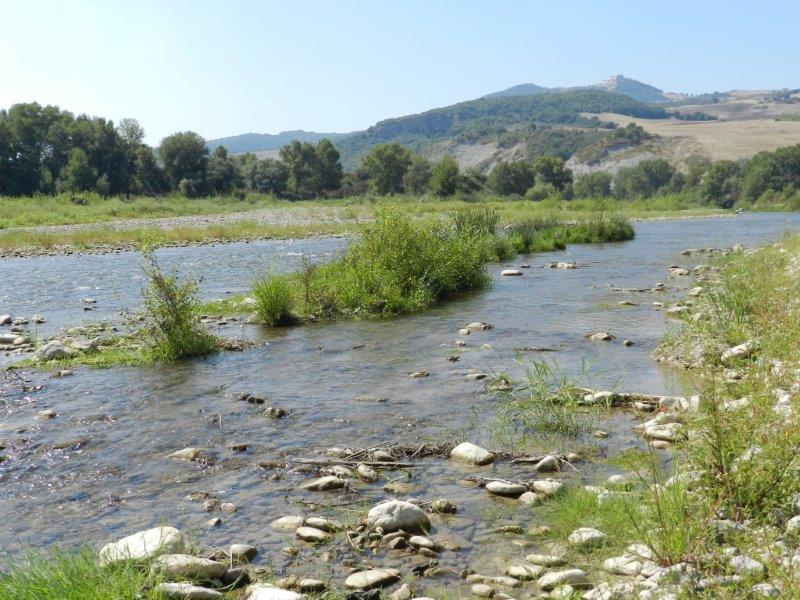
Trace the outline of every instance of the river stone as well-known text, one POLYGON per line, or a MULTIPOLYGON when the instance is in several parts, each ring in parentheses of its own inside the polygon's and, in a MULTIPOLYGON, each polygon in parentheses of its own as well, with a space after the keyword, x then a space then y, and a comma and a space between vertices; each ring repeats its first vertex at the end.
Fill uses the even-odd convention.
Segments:
POLYGON ((0 336, 0 344, 13 344, 19 335, 15 333, 2 333, 0 336))
POLYGON ((487 465, 494 461, 495 457, 493 453, 469 442, 464 442, 453 448, 450 454, 450 459, 475 465, 487 465))
POLYGON ((367 590, 383 587, 390 584, 399 579, 400 573, 397 569, 372 569, 351 574, 345 581, 345 587, 350 589, 367 590))
POLYGON ((422 529, 430 529, 430 521, 425 511, 413 504, 399 500, 390 500, 378 504, 371 509, 368 514, 368 522, 375 527, 381 527, 385 532, 389 532, 398 530, 415 531, 422 529))
POLYGON ((326 590, 326 584, 322 581, 317 579, 307 578, 299 581, 298 585, 298 589, 302 592, 306 593, 313 592, 318 592, 326 590))
POLYGON ((0 325, 9 325, 11 324, 13 320, 11 315, 9 314, 4 314, 0 315, 0 325))
POLYGON ((557 471, 560 467, 558 459, 555 456, 549 455, 546 456, 534 466, 534 470, 541 472, 548 472, 557 471))
POLYGON ((684 426, 680 423, 673 422, 669 423, 646 423, 644 430, 645 436, 651 439, 664 441, 673 443, 684 437, 684 426))
POLYGON ((169 580, 199 579, 208 580, 220 578, 226 573, 228 566, 224 563, 184 554, 169 554, 156 557, 152 568, 154 573, 159 573, 169 580))
POLYGON ((344 479, 353 478, 354 474, 352 470, 345 466, 341 465, 335 465, 330 468, 330 473, 344 479))
POLYGON ((518 497, 523 494, 526 490, 524 486, 517 484, 509 483, 501 481, 491 481, 485 485, 485 490, 491 494, 507 497, 518 497))
POLYGON ((436 548, 435 542, 427 537, 418 535, 409 537, 408 543, 414 546, 418 547, 427 548, 433 550, 436 548))
POLYGON ((486 330, 491 329, 492 326, 487 323, 483 322, 471 322, 465 328, 471 331, 482 331, 486 330))
POLYGON ((303 516, 285 516, 271 522, 270 525, 273 529, 285 531, 293 531, 304 524, 305 520, 303 516))
POLYGON ((523 505, 528 506, 534 506, 540 503, 544 498, 540 495, 533 492, 527 491, 521 495, 518 499, 523 505))
POLYGON ((742 359, 750 357, 753 351, 753 345, 750 341, 745 343, 732 347, 723 352, 721 356, 722 362, 727 362, 738 359, 742 359))
POLYGON ((363 464, 359 464, 356 469, 356 473, 358 477, 365 481, 372 482, 377 481, 378 477, 378 473, 372 468, 367 465, 363 464))
POLYGON ((288 590, 266 584, 256 584, 248 587, 247 590, 249 594, 245 600, 302 600, 306 597, 301 594, 288 590))
POLYGON ((99 551, 100 564, 107 565, 122 561, 149 559, 162 554, 177 554, 183 552, 185 545, 184 538, 180 531, 173 527, 164 526, 142 531, 126 537, 114 543, 107 544, 99 551))
POLYGON ((763 578, 766 573, 766 568, 761 562, 744 555, 731 557, 730 565, 737 574, 751 578, 763 578))
POLYGON ((548 573, 541 577, 537 582, 540 587, 545 590, 551 590, 559 586, 566 585, 570 585, 577 588, 584 587, 590 587, 592 585, 584 571, 579 569, 567 569, 569 570, 557 571, 548 573))
POLYGON ((564 557, 548 554, 530 554, 525 557, 526 564, 527 563, 544 567, 550 567, 561 566, 567 563, 564 557))
POLYGON ((535 492, 546 496, 553 495, 559 492, 564 487, 562 482, 547 479, 545 480, 536 480, 531 484, 535 492))
POLYGON ((322 543, 331 539, 331 535, 324 531, 311 527, 302 526, 295 531, 298 538, 304 541, 312 543, 322 543))
POLYGON ((410 585, 404 582, 398 589, 388 595, 388 600, 412 600, 413 596, 413 591, 410 585))
POLYGON ((501 271, 501 276, 522 276, 523 274, 521 270, 515 269, 505 269, 501 271))
POLYGON ((214 590, 194 585, 188 582, 182 582, 180 583, 162 583, 157 585, 155 589, 159 596, 165 598, 172 600, 222 600, 224 596, 221 592, 214 590))
POLYGON ((591 341, 612 341, 614 338, 614 336, 608 332, 594 332, 588 336, 591 341))
POLYGON ((230 557, 233 562, 242 563, 242 562, 249 563, 258 553, 257 547, 246 544, 234 544, 230 546, 229 553, 230 557))
POLYGON ((188 447, 172 453, 168 456, 171 458, 180 460, 193 461, 201 457, 201 449, 193 447, 188 447))
POLYGON ((335 476, 331 475, 329 476, 323 476, 304 483, 299 486, 300 489, 312 491, 326 491, 344 488, 345 481, 335 476))
POLYGON ((594 528, 588 527, 581 527, 572 532, 567 539, 570 545, 578 547, 596 546, 604 543, 607 537, 604 533, 594 528))
POLYGON ((780 590, 775 585, 768 583, 761 583, 755 585, 750 588, 750 593, 753 597, 760 598, 775 598, 780 597, 780 590))
POLYGON ((63 343, 57 340, 52 340, 37 350, 36 355, 41 361, 48 361, 70 357, 71 353, 63 344, 63 343))
POLYGON ((492 598, 495 594, 495 589, 488 585, 481 583, 477 583, 471 586, 471 594, 477 597, 484 598, 492 598))
POLYGON ((539 578, 544 572, 546 568, 540 565, 522 563, 522 564, 509 565, 506 569, 506 574, 518 580, 525 580, 539 578))
POLYGON ((343 529, 342 523, 334 520, 321 517, 308 517, 306 521, 305 525, 325 532, 332 533, 343 529))
POLYGON ((633 576, 638 574, 642 568, 643 564, 634 557, 626 556, 620 556, 607 559, 602 564, 602 569, 611 574, 625 576, 633 576))

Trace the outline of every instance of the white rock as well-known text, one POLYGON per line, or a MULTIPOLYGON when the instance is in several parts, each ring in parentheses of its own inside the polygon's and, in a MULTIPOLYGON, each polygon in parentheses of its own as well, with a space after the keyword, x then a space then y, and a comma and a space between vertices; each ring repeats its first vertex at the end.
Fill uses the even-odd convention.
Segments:
POLYGON ((537 582, 540 587, 545 590, 551 590, 557 586, 566 585, 570 585, 576 587, 591 587, 591 583, 588 578, 585 572, 579 569, 567 569, 569 570, 557 571, 548 573, 541 577, 537 582))
POLYGON ((315 579, 307 578, 299 581, 298 586, 301 592, 317 592, 322 591, 326 589, 326 585, 323 581, 315 579))
POLYGON ((399 579, 399 571, 395 569, 370 569, 370 570, 358 572, 351 575, 345 580, 345 587, 351 589, 368 590, 385 586, 399 579))
POLYGON ((273 529, 285 531, 294 531, 303 525, 305 521, 304 517, 300 516, 284 516, 270 523, 270 525, 273 529))
POLYGON ((185 554, 168 554, 158 556, 153 563, 153 571, 162 575, 170 580, 199 579, 214 579, 222 577, 229 567, 224 563, 185 554))
POLYGON ((535 506, 541 503, 545 498, 541 495, 529 491, 522 494, 518 499, 523 505, 528 506, 535 506))
POLYGON ((450 454, 450 459, 475 465, 484 465, 492 463, 495 458, 494 454, 478 446, 468 442, 464 442, 453 448, 450 454))
POLYGON ((506 569, 506 574, 516 579, 523 580, 534 579, 539 577, 545 572, 545 567, 539 565, 522 563, 522 564, 509 565, 506 569))
POLYGON ((530 554, 525 557, 525 562, 528 563, 545 567, 561 566, 567 563, 565 557, 549 554, 530 554))
POLYGON ((356 469, 356 473, 358 477, 365 481, 372 482, 377 481, 379 477, 377 472, 372 468, 367 465, 363 464, 359 464, 356 469))
POLYGON ((550 472, 559 470, 560 466, 558 459, 555 456, 549 455, 546 456, 534 466, 534 470, 538 472, 550 472))
POLYGON ((520 270, 516 269, 506 269, 501 272, 501 276, 522 276, 523 274, 524 273, 520 270))
POLYGON ((107 544, 99 551, 100 564, 106 565, 122 561, 149 559, 162 554, 178 554, 184 551, 185 543, 184 538, 180 531, 173 527, 164 526, 142 531, 126 537, 114 543, 107 544))
POLYGON ((343 529, 343 524, 335 520, 321 517, 308 517, 306 521, 305 525, 325 532, 332 533, 343 529))
POLYGON ((473 322, 466 325, 466 329, 470 331, 482 331, 486 330, 491 329, 492 326, 487 323, 483 322, 473 322))
POLYGON ((17 333, 0 333, 0 344, 13 344, 18 337, 19 337, 17 333))
POLYGON ((569 544, 578 547, 595 546, 604 543, 607 537, 604 533, 594 528, 588 527, 581 527, 572 532, 568 537, 567 540, 569 544))
POLYGON ((229 553, 230 557, 233 562, 250 562, 258 553, 257 547, 246 544, 234 544, 230 546, 229 553))
POLYGON ((218 591, 198 586, 188 582, 182 582, 178 583, 162 583, 157 585, 155 589, 160 597, 166 598, 170 600, 222 600, 223 594, 218 591))
POLYGON ((311 491, 326 491, 340 489, 345 486, 345 481, 336 476, 330 475, 321 477, 305 482, 298 487, 301 489, 311 491))
POLYGON ((247 588, 248 593, 247 600, 302 600, 306 597, 302 594, 265 584, 255 584, 247 588))
POLYGON ((192 461, 197 459, 201 457, 201 450, 198 448, 192 447, 188 447, 177 451, 169 455, 170 458, 181 460, 192 461))
POLYGON ((543 480, 536 480, 531 484, 535 492, 546 496, 553 495, 559 492, 563 487, 563 483, 549 479, 543 480))
POLYGON ((331 534, 316 528, 303 526, 298 528, 296 531, 296 536, 301 540, 312 543, 322 543, 331 539, 331 534))
POLYGON ((496 590, 490 586, 482 583, 478 583, 471 586, 471 591, 470 589, 472 595, 481 598, 491 598, 496 594, 496 590))
POLYGON ((368 522, 375 527, 380 527, 386 532, 401 530, 411 531, 430 528, 430 521, 425 511, 413 504, 399 500, 389 500, 373 507, 368 514, 368 522))
POLYGON ((731 557, 730 564, 734 571, 738 574, 749 577, 763 577, 766 573, 766 568, 761 562, 744 555, 731 557))
POLYGON ((780 597, 780 590, 775 585, 768 583, 761 583, 753 586, 749 590, 751 595, 757 598, 773 598, 780 597))
POLYGON ((649 425, 645 424, 644 433, 646 437, 656 440, 661 440, 673 443, 685 437, 684 427, 681 423, 671 422, 672 423, 651 424, 649 425))
POLYGON ((418 547, 427 548, 432 550, 436 548, 436 543, 428 537, 417 535, 409 537, 408 543, 413 546, 418 547))
POLYGON ((638 574, 641 570, 643 565, 640 561, 633 557, 627 556, 621 556, 605 560, 602 564, 602 568, 607 572, 615 575, 628 576, 633 576, 638 574))
POLYGON ((500 481, 493 481, 486 484, 485 488, 490 494, 508 497, 518 497, 526 491, 525 487, 521 485, 500 481))
POLYGON ((729 348, 721 355, 722 362, 728 362, 732 360, 748 358, 752 353, 754 348, 752 342, 748 342, 729 348))
POLYGON ((4 314, 0 315, 0 325, 7 325, 11 324, 13 320, 11 315, 7 314, 4 314))
POLYGON ((612 341, 614 338, 614 336, 608 332, 595 332, 588 335, 589 339, 593 341, 612 341))

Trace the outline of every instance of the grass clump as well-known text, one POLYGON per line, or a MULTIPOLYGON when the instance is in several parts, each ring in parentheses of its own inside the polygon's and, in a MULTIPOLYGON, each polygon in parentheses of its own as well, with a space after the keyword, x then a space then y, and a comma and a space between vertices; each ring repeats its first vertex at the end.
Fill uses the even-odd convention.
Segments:
POLYGON ((207 355, 220 348, 220 342, 217 337, 205 331, 197 316, 199 303, 196 296, 197 284, 192 278, 182 282, 174 275, 164 275, 151 251, 144 250, 144 271, 148 278, 148 283, 143 292, 147 325, 146 329, 151 351, 158 360, 172 360, 207 355))
POLYGON ((259 319, 266 324, 284 324, 296 318, 332 318, 342 315, 367 317, 397 315, 418 311, 459 292, 484 288, 489 282, 484 266, 489 254, 485 236, 459 234, 454 226, 434 218, 416 219, 396 209, 380 209, 374 222, 366 226, 362 238, 352 244, 340 259, 324 265, 306 264, 299 273, 287 275, 270 275, 254 284, 252 293, 257 303, 259 319))
POLYGON ((76 553, 57 551, 47 554, 27 554, 20 558, 7 562, 0 573, 0 598, 7 600, 133 600, 141 598, 148 600, 158 598, 153 591, 143 591, 149 580, 147 572, 130 565, 100 568, 95 554, 91 550, 84 549, 76 553))

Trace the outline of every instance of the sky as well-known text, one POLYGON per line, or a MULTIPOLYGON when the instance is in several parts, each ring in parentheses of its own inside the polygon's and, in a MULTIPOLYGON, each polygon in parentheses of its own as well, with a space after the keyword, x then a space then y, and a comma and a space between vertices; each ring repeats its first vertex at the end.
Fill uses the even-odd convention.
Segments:
POLYGON ((134 0, 0 0, 0 109, 19 102, 33 101, 115 120, 130 116, 139 120, 153 145, 172 132, 194 130, 209 139, 249 132, 275 133, 294 129, 343 132, 363 129, 378 121, 478 97, 521 83, 557 86, 589 84, 620 73, 670 91, 696 93, 714 90, 800 88, 800 46, 797 42, 800 1, 695 0, 691 2, 528 0, 330 0, 326 1, 218 0, 134 0))

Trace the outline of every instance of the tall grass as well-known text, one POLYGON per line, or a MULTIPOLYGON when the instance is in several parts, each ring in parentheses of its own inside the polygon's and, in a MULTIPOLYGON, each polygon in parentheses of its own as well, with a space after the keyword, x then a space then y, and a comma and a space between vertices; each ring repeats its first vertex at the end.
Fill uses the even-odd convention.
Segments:
POLYGON ((166 275, 160 268, 152 251, 145 250, 143 268, 148 279, 147 285, 143 291, 147 332, 155 358, 162 360, 172 360, 206 355, 218 349, 221 344, 217 338, 204 330, 197 316, 199 303, 196 296, 197 284, 191 279, 181 282, 173 275, 166 275))

